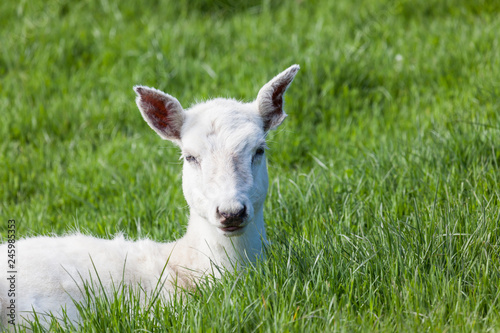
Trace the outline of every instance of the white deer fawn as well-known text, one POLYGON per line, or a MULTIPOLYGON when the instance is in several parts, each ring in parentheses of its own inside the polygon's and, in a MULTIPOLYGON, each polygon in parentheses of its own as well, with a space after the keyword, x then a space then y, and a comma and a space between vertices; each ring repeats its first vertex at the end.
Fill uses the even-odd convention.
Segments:
MULTIPOLYGON (((177 286, 185 288, 193 287, 200 278, 209 274, 217 278, 223 270, 241 267, 263 255, 263 243, 267 242, 263 212, 263 207, 268 188, 268 176, 265 155, 267 132, 279 126, 286 117, 283 107, 285 92, 299 69, 299 65, 292 65, 261 88, 255 101, 246 104, 232 99, 213 99, 184 110, 176 98, 155 89, 142 86, 133 87, 137 95, 136 102, 142 115, 151 128, 162 138, 173 142, 180 147, 184 161, 182 183, 183 191, 190 209, 187 231, 183 237, 170 243, 161 243, 146 239, 131 241, 120 235, 111 240, 98 238, 77 233, 59 237, 39 236, 16 241, 15 311, 12 311, 12 299, 7 293, 12 284, 7 275, 0 279, 0 294, 2 326, 33 319, 33 309, 40 318, 51 313, 58 317, 64 311, 72 321, 80 319, 74 302, 85 302, 82 292, 85 283, 98 281, 105 293, 121 283, 127 286, 139 286, 147 293, 151 293, 160 285, 162 297, 168 298, 177 286)), ((7 260, 1 259, 0 266, 2 274, 8 273, 7 260)), ((0 253, 7 257, 7 243, 0 245, 0 253)))

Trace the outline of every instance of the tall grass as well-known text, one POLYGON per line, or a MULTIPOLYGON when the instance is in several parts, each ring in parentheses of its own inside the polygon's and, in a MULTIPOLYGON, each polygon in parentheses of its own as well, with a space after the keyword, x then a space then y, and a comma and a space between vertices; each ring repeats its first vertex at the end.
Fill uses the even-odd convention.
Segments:
MULTIPOLYGON (((499 188, 500 140, 500 4, 493 0, 401 1, 215 1, 176 2, 172 1, 9 1, 0 2, 0 169, 0 208, 2 220, 17 219, 19 236, 69 232, 76 229, 107 238, 121 230, 133 239, 148 236, 158 241, 169 241, 183 234, 188 210, 182 196, 178 151, 169 143, 161 142, 142 120, 134 103, 133 84, 154 86, 176 96, 184 106, 216 95, 251 101, 265 82, 294 62, 302 67, 286 97, 287 122, 269 137, 269 168, 271 183, 265 213, 270 244, 266 260, 240 273, 228 274, 211 286, 203 284, 183 300, 143 307, 132 290, 121 288, 108 302, 89 293, 90 303, 81 306, 82 322, 71 329, 92 332, 126 330, 169 331, 500 331, 500 192, 499 188)), ((61 323, 54 322, 52 331, 63 330, 61 323)), ((43 329, 35 322, 34 331, 43 329)))

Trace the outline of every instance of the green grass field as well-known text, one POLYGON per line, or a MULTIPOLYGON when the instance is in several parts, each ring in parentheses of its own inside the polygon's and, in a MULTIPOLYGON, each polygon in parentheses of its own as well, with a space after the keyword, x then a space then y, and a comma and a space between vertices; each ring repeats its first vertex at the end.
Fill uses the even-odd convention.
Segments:
POLYGON ((82 309, 83 325, 72 329, 88 332, 180 332, 400 332, 500 332, 500 2, 493 0, 313 1, 255 1, 199 0, 190 2, 109 0, 93 1, 48 0, 22 1, 0 1, 0 197, 1 235, 5 238, 8 218, 17 220, 17 237, 54 233, 63 234, 76 229, 105 238, 123 230, 131 239, 147 236, 158 241, 170 241, 184 234, 188 210, 182 195, 178 149, 160 138, 143 121, 134 101, 133 84, 153 86, 176 96, 185 107, 199 100, 219 96, 251 101, 264 83, 294 62, 302 66, 286 97, 287 122, 270 136, 268 158, 270 186, 265 212, 270 245, 266 259, 245 272, 226 276, 212 287, 202 286, 184 302, 173 304, 154 303, 147 309, 120 293, 110 303, 100 298, 82 309))

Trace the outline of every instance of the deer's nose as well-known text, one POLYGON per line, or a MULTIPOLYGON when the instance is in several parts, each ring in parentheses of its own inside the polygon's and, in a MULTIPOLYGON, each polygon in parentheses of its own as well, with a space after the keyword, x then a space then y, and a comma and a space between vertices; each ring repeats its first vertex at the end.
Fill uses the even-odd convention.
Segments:
POLYGON ((246 216, 246 210, 247 210, 245 205, 244 204, 241 208, 231 209, 220 209, 220 207, 217 207, 216 211, 218 216, 220 220, 223 225, 233 225, 233 226, 241 224, 246 216))

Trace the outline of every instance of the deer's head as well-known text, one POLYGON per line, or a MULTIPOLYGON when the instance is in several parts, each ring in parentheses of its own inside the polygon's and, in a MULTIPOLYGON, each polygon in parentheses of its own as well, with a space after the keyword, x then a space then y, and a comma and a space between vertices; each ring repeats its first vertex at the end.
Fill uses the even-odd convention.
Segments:
POLYGON ((265 155, 267 132, 279 126, 286 117, 283 107, 284 101, 283 96, 300 67, 295 64, 278 75, 260 89, 256 100, 250 103, 242 103, 232 99, 215 99, 195 105, 185 111, 176 98, 156 89, 142 86, 133 87, 137 95, 136 102, 146 122, 164 139, 172 141, 181 148, 183 161, 183 192, 192 212, 207 221, 223 234, 227 236, 237 236, 245 232, 246 227, 257 218, 262 219, 262 212, 268 186, 268 178, 265 155))

